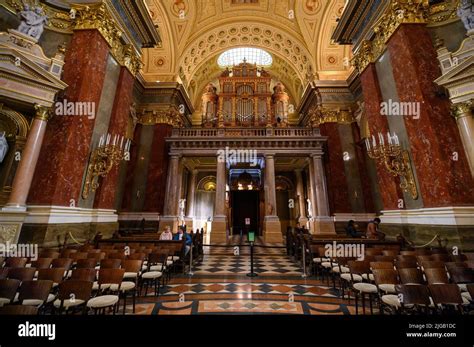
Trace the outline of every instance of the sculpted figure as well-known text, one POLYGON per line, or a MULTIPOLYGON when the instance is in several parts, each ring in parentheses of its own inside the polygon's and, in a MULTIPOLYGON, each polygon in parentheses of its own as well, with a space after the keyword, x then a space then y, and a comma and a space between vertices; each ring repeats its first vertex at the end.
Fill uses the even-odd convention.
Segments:
POLYGON ((461 0, 460 5, 457 12, 458 15, 461 19, 464 24, 467 31, 474 29, 474 1, 472 0, 461 0))

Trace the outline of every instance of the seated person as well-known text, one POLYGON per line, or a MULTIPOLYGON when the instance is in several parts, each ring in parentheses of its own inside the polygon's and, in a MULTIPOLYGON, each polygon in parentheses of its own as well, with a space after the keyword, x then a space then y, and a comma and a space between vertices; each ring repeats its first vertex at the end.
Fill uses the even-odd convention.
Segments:
POLYGON ((366 235, 362 232, 358 232, 356 226, 355 222, 354 220, 350 220, 348 223, 348 225, 346 227, 346 232, 348 236, 355 238, 360 238, 366 235))
POLYGON ((187 233, 185 233, 182 227, 179 227, 178 232, 178 233, 174 235, 173 240, 178 241, 182 240, 183 238, 184 236, 185 238, 185 255, 187 255, 190 249, 192 244, 192 240, 191 236, 187 233))
POLYGON ((162 232, 159 239, 162 240, 166 240, 168 241, 173 240, 173 234, 172 234, 170 226, 166 226, 165 229, 166 230, 162 232))
POLYGON ((367 231, 366 233, 367 239, 384 240, 385 238, 385 234, 381 232, 380 233, 379 225, 382 221, 378 218, 373 219, 375 220, 369 222, 367 226, 367 231))

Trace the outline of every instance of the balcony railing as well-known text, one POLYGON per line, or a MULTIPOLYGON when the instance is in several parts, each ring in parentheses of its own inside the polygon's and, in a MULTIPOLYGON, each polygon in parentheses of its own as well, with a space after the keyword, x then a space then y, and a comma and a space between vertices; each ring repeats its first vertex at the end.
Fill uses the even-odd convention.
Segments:
POLYGON ((214 128, 210 129, 196 128, 184 128, 180 129, 173 129, 172 137, 191 138, 199 138, 206 137, 204 138, 215 137, 221 138, 238 137, 245 137, 249 138, 254 137, 260 137, 299 138, 320 136, 320 132, 318 128, 239 128, 214 128))

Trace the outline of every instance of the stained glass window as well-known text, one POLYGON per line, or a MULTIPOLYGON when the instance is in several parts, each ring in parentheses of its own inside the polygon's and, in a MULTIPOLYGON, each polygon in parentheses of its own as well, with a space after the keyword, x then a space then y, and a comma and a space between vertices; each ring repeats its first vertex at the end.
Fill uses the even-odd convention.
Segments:
POLYGON ((245 60, 247 62, 251 64, 256 64, 259 66, 270 66, 272 63, 272 59, 271 55, 262 49, 246 47, 239 48, 235 48, 228 50, 220 55, 218 59, 218 65, 222 67, 229 67, 240 64, 245 60))

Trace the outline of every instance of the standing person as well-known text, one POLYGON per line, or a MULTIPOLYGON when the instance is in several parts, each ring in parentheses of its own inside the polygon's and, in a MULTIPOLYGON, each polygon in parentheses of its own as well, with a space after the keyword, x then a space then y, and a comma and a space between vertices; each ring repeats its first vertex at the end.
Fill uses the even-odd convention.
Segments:
POLYGON ((160 241, 161 240, 171 241, 173 238, 173 234, 172 234, 170 226, 166 226, 165 229, 165 231, 161 233, 160 237, 160 241))
POLYGON ((377 239, 381 240, 385 238, 385 234, 381 233, 379 229, 379 225, 382 221, 378 218, 375 218, 375 219, 369 222, 367 226, 367 231, 366 233, 367 239, 377 239))

